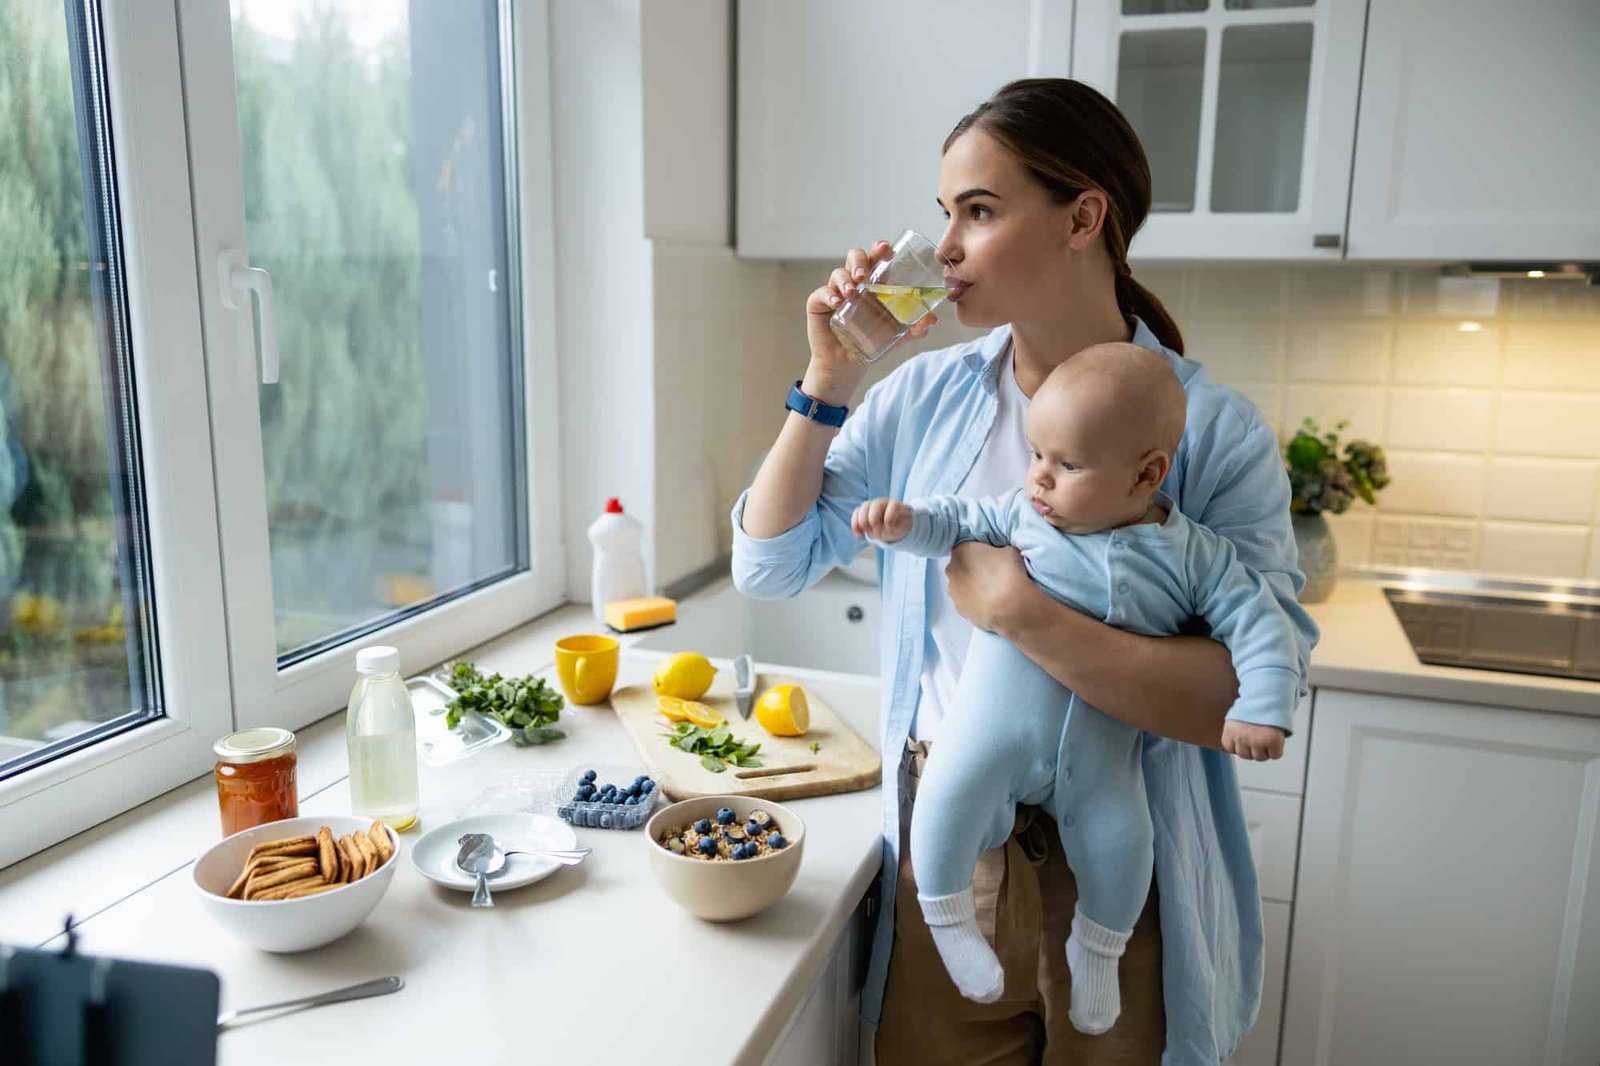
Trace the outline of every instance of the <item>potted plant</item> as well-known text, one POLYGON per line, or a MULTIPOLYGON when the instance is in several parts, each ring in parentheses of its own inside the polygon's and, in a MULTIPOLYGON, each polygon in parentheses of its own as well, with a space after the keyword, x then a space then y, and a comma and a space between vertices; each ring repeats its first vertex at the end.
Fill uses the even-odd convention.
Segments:
POLYGON ((1322 432, 1315 421, 1308 417, 1285 447, 1284 457, 1291 488, 1291 513, 1300 566, 1307 580, 1300 602, 1318 602, 1329 596, 1338 568, 1336 546, 1324 514, 1345 512, 1357 496, 1368 504, 1376 504, 1376 493, 1390 483, 1382 446, 1360 439, 1340 443, 1339 433, 1348 424, 1340 421, 1331 432, 1322 432))

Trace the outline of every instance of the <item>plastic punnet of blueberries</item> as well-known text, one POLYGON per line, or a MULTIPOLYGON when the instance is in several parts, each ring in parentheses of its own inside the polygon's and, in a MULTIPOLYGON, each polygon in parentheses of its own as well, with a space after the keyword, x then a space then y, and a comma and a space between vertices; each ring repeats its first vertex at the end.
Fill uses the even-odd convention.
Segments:
POLYGON ((573 824, 592 828, 615 829, 631 829, 639 827, 647 820, 659 791, 656 782, 647 775, 641 774, 625 785, 601 780, 596 769, 588 768, 579 775, 577 784, 570 794, 557 808, 557 815, 573 824))

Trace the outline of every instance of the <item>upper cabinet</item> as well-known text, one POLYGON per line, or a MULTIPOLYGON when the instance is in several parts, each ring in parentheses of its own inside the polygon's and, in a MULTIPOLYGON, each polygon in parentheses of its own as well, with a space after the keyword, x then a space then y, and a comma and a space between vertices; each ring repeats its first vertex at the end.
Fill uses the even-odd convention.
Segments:
POLYGON ((981 6, 944 0, 810 0, 806 4, 741 0, 738 10, 738 252, 747 256, 837 258, 848 246, 913 227, 935 236, 944 224, 935 203, 939 150, 952 125, 1007 80, 1067 74, 1094 85, 1118 102, 1142 138, 1152 166, 1154 210, 1131 248, 1136 259, 1600 260, 1600 198, 1592 193, 1600 167, 1600 140, 1591 118, 1600 89, 1600 1, 1565 0, 994 0, 981 6))
POLYGON ((1366 42, 1349 224, 1350 258, 1600 260, 1600 198, 1595 194, 1600 165, 1600 137, 1594 119, 1600 94, 1600 4, 1590 0, 1538 0, 1513 4, 1499 0, 1372 0, 1366 42))
POLYGON ((1130 249, 1135 258, 1254 259, 1341 258, 1356 113, 1365 0, 1077 0, 1072 75, 1100 89, 1118 103, 1138 133, 1150 159, 1153 181, 1152 213, 1130 249))
POLYGON ((805 3, 741 0, 737 9, 737 253, 744 256, 842 259, 846 249, 913 228, 936 240, 945 227, 936 199, 941 145, 955 123, 1008 81, 1023 76, 1069 74, 1072 4, 1058 0, 988 0, 980 6, 961 0, 876 1, 809 0, 805 3))

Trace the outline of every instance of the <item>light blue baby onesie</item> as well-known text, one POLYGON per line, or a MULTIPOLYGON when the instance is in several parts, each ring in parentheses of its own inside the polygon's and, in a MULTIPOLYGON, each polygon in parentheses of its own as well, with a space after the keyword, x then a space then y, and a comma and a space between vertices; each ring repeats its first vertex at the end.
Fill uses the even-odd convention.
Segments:
MULTIPOLYGON (((980 853, 1009 839, 1018 803, 1047 806, 1052 812, 1079 889, 1079 907, 1087 918, 1113 931, 1130 933, 1148 895, 1152 871, 1152 828, 1141 770, 1142 732, 1087 705, 1004 639, 982 630, 975 631, 959 679, 956 703, 940 726, 939 740, 920 781, 910 834, 911 857, 919 895, 944 896, 968 889, 980 853)), ((1089 534, 1064 534, 1035 511, 1025 490, 989 498, 930 497, 910 503, 915 517, 910 535, 884 547, 930 557, 945 556, 959 540, 1017 547, 1033 580, 1059 601, 1118 628, 1146 635, 1174 635, 1191 617, 1202 616, 1231 653, 1240 688, 1228 719, 1288 730, 1299 678, 1295 629, 1262 577, 1238 561, 1232 543, 1182 515, 1163 493, 1168 519, 1089 534)))

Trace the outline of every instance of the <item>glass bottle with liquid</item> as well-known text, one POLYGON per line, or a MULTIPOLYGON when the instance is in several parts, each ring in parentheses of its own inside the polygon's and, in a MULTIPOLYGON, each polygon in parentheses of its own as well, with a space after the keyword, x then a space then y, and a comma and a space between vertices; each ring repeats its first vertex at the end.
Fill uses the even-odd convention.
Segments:
POLYGON ((398 650, 383 645, 360 649, 357 654, 358 679, 351 693, 346 724, 351 804, 353 813, 378 820, 401 832, 416 823, 418 806, 418 777, 415 720, 409 694, 399 672, 398 650))

